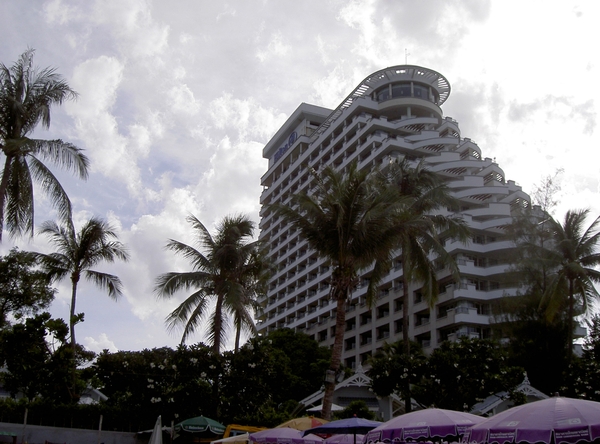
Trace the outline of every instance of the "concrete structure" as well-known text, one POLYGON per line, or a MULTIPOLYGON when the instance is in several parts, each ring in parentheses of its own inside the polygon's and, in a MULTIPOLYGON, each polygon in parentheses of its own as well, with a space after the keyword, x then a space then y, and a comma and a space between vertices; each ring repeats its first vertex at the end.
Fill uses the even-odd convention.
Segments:
MULTIPOLYGON (((514 406, 514 403, 509 399, 510 393, 504 390, 503 392, 497 393, 488 397, 478 404, 474 405, 470 413, 482 416, 492 416, 509 409, 514 406)), ((516 392, 521 392, 525 397, 526 403, 533 402, 548 398, 549 396, 531 386, 528 377, 525 375, 524 381, 513 390, 516 392)))
MULTIPOLYGON (((458 122, 443 115, 440 107, 449 97, 450 85, 442 75, 432 70, 416 66, 402 65, 381 70, 369 76, 334 110, 302 103, 263 149, 263 156, 269 160, 268 170, 262 178, 260 237, 270 245, 270 255, 278 268, 271 281, 259 329, 264 333, 284 326, 305 332, 324 345, 333 345, 335 320, 335 303, 329 299, 329 264, 311 251, 297 233, 271 212, 268 206, 274 202, 289 203, 294 193, 311 190, 312 172, 328 164, 340 169, 357 160, 360 168, 371 168, 383 165, 394 159, 423 160, 428 168, 442 175, 461 204, 461 213, 472 229, 473 239, 466 245, 447 238, 444 244, 460 266, 461 278, 455 282, 447 270, 439 270, 440 296, 434 310, 430 310, 420 294, 419 285, 411 285, 409 291, 410 335, 429 351, 445 340, 456 340, 459 336, 486 337, 490 335, 490 302, 517 290, 502 281, 512 245, 505 237, 503 227, 510 222, 515 209, 530 206, 530 199, 515 182, 506 179, 503 171, 493 159, 485 158, 475 142, 461 136, 458 122)), ((371 310, 365 304, 365 286, 361 284, 353 293, 347 308, 343 362, 354 369, 384 343, 400 340, 402 325, 402 284, 400 263, 396 264, 382 282, 375 308, 371 310)), ((364 284, 368 278, 368 269, 362 276, 364 284)))
MULTIPOLYGON (((337 407, 335 410, 342 410, 347 407, 354 401, 363 401, 367 406, 376 416, 377 420, 383 421, 387 421, 400 414, 404 413, 404 403, 395 393, 385 397, 379 397, 375 395, 371 389, 371 378, 365 374, 363 368, 359 365, 354 374, 348 378, 337 383, 335 389, 333 397, 333 405, 337 407)), ((323 388, 300 401, 300 404, 306 406, 315 406, 316 408, 309 408, 305 410, 308 412, 320 412, 322 408, 322 401, 324 394, 323 388)), ((419 409, 418 405, 413 403, 413 409, 419 409)))
POLYGON ((29 425, 6 423, 0 423, 0 432, 5 432, 5 434, 0 436, 0 443, 12 443, 15 435, 18 443, 42 444, 46 442, 55 443, 63 443, 96 444, 100 443, 109 444, 137 444, 147 442, 147 440, 139 440, 135 433, 106 431, 52 427, 47 426, 29 425))

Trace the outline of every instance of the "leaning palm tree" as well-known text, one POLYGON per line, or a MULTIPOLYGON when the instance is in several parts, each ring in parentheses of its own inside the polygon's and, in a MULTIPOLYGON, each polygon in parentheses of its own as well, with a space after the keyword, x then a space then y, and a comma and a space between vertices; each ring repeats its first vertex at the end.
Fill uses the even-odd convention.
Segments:
POLYGON ((337 302, 335 336, 330 366, 326 376, 322 413, 325 419, 330 419, 336 373, 340 366, 345 326, 346 303, 359 281, 358 273, 373 265, 367 290, 367 300, 370 306, 374 302, 379 282, 390 267, 393 251, 396 245, 396 228, 399 224, 399 216, 404 202, 395 190, 377 176, 377 171, 358 170, 355 161, 343 173, 327 166, 321 173, 315 173, 316 191, 313 195, 303 192, 293 196, 293 206, 275 205, 271 208, 297 230, 319 256, 329 260, 332 266, 329 297, 337 302))
POLYGON ((72 287, 69 324, 70 328, 70 341, 74 351, 76 346, 75 331, 75 325, 79 318, 75 312, 78 284, 82 277, 94 283, 101 288, 107 290, 108 296, 115 300, 122 295, 122 284, 120 279, 114 275, 91 269, 102 262, 113 262, 119 259, 127 262, 129 256, 127 250, 122 243, 117 240, 117 235, 112 226, 102 219, 93 217, 84 224, 77 233, 71 221, 59 226, 55 221, 46 221, 42 225, 38 233, 48 236, 50 243, 56 247, 57 251, 49 254, 36 253, 42 267, 53 280, 60 280, 66 277, 70 278, 72 287))
MULTIPOLYGON (((422 161, 413 167, 408 161, 404 160, 398 163, 392 163, 386 169, 387 180, 395 186, 399 194, 409 200, 404 212, 405 216, 401 221, 396 237, 402 266, 403 302, 403 325, 402 332, 404 352, 407 357, 411 356, 410 351, 409 324, 409 284, 415 282, 422 284, 421 291, 431 310, 435 306, 439 289, 437 279, 437 273, 440 267, 448 268, 456 281, 459 279, 458 268, 453 258, 446 250, 440 234, 446 237, 454 237, 464 242, 468 239, 469 229, 460 217, 435 214, 440 208, 458 208, 458 202, 451 194, 442 177, 434 172, 427 170, 422 161)), ((407 377, 404 393, 406 412, 411 412, 410 381, 407 377)))
POLYGON ((76 97, 76 93, 71 89, 64 79, 51 68, 39 70, 33 67, 34 50, 30 49, 23 53, 17 62, 10 68, 0 63, 0 150, 4 157, 4 165, 0 175, 0 241, 4 227, 13 237, 28 232, 33 236, 34 218, 34 200, 33 183, 37 183, 49 197, 58 210, 62 220, 69 220, 71 216, 71 203, 65 191, 58 180, 44 162, 48 161, 77 175, 83 179, 87 178, 89 161, 79 148, 61 140, 45 140, 28 138, 40 122, 48 129, 50 122, 50 110, 52 106, 76 97))
POLYGON ((548 316, 553 316, 562 305, 566 297, 568 309, 568 320, 569 324, 568 337, 569 357, 572 353, 575 322, 576 310, 576 303, 581 304, 581 312, 588 312, 594 300, 600 299, 600 294, 594 284, 600 283, 600 272, 597 268, 600 264, 600 217, 596 218, 587 229, 583 226, 590 210, 569 210, 566 214, 562 223, 552 218, 549 219, 549 227, 552 234, 552 245, 548 250, 548 254, 554 257, 555 261, 559 263, 545 297, 549 307, 548 316))
POLYGON ((245 329, 251 332, 256 332, 253 314, 257 296, 264 294, 268 278, 269 266, 258 241, 252 241, 254 224, 246 215, 226 216, 218 226, 214 238, 205 226, 195 217, 191 215, 187 219, 195 230, 198 243, 204 252, 179 241, 170 239, 166 247, 189 260, 192 266, 192 271, 184 272, 171 272, 160 275, 156 280, 155 291, 159 297, 170 298, 181 290, 194 290, 167 318, 167 325, 171 329, 183 326, 182 343, 193 333, 209 315, 209 311, 214 303, 214 310, 210 315, 208 338, 215 354, 219 354, 226 338, 228 323, 227 313, 233 316, 236 330, 235 348, 238 349, 241 331, 245 329))

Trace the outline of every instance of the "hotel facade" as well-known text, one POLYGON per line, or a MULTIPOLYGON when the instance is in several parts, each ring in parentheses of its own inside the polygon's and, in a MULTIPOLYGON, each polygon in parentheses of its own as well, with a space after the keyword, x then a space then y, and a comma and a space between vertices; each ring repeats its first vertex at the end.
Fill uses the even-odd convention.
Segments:
MULTIPOLYGON (((481 338, 490 337, 493 320, 490 304, 503 296, 517 294, 516 285, 504 281, 509 256, 514 246, 506 237, 504 227, 509 224, 516 210, 530 206, 530 198, 514 181, 506 180, 504 172, 494 160, 485 158, 475 142, 461 135, 458 122, 443 115, 441 106, 450 96, 450 84, 442 75, 430 69, 409 65, 400 65, 377 71, 360 83, 335 110, 302 103, 263 149, 263 156, 269 161, 268 170, 262 178, 260 238, 266 242, 276 270, 271 279, 258 327, 262 334, 280 328, 291 328, 308 334, 322 345, 331 346, 334 340, 336 303, 329 298, 330 265, 311 250, 297 232, 268 208, 275 202, 291 205, 292 196, 300 191, 310 192, 313 181, 312 171, 328 165, 341 170, 355 160, 361 169, 380 167, 396 159, 417 163, 423 161, 428 169, 444 176, 452 193, 461 202, 460 214, 472 230, 472 238, 467 244, 447 239, 444 246, 455 259, 460 271, 460 278, 457 282, 447 269, 439 269, 440 296, 432 310, 423 298, 418 283, 410 284, 408 308, 402 306, 402 269, 398 259, 381 283, 374 307, 367 307, 365 297, 369 270, 365 270, 347 305, 343 364, 355 369, 386 342, 395 342, 402 338, 402 309, 409 311, 409 336, 420 343, 427 353, 445 340, 456 340, 461 337, 481 338)), ((444 207, 439 213, 449 214, 444 207)))

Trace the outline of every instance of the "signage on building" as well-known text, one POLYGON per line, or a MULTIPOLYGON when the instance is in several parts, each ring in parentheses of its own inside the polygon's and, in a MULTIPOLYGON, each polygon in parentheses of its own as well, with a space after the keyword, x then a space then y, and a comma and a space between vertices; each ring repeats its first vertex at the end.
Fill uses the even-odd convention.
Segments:
POLYGON ((297 139, 298 137, 296 131, 295 131, 290 134, 290 135, 286 144, 278 149, 275 154, 274 157, 274 161, 277 161, 294 143, 297 139))

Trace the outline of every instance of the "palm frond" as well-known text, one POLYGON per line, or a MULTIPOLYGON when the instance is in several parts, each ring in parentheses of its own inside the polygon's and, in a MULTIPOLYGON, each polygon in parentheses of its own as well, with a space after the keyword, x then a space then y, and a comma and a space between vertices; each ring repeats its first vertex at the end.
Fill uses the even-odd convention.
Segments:
POLYGON ((110 298, 117 300, 122 294, 122 284, 121 280, 117 276, 93 270, 86 270, 84 271, 86 279, 92 282, 97 286, 102 289, 106 289, 110 298))

